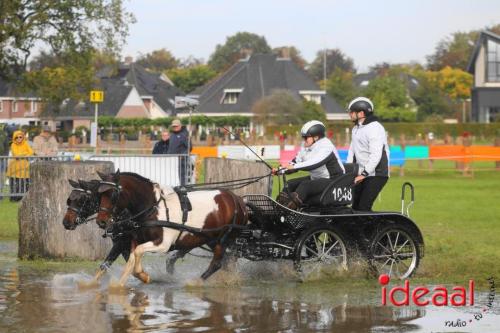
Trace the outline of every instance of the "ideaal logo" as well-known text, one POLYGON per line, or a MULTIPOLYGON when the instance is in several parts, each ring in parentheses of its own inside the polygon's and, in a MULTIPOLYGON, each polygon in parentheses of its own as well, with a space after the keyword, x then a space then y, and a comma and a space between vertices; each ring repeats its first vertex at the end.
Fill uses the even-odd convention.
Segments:
POLYGON ((390 279, 388 275, 384 274, 379 276, 379 282, 382 286, 382 305, 387 305, 387 297, 394 306, 410 306, 410 297, 413 304, 419 306, 426 306, 430 303, 436 306, 447 306, 451 304, 453 306, 459 306, 474 305, 474 281, 470 279, 468 289, 462 286, 456 286, 452 288, 453 293, 449 293, 447 288, 443 286, 436 286, 431 290, 424 286, 419 286, 410 291, 410 282, 406 279, 403 287, 394 287, 389 291, 389 295, 387 295, 387 289, 385 286, 389 283, 390 279), (400 292, 404 296, 401 301, 396 299, 396 293, 400 292), (427 295, 431 296, 429 301, 427 295))
MULTIPOLYGON (((391 288, 388 295, 386 286, 390 281, 389 275, 384 274, 379 276, 379 282, 382 286, 382 305, 387 305, 388 298, 390 303, 395 306, 410 306, 410 301, 417 306, 426 306, 431 303, 436 306, 452 306, 457 307, 474 305, 474 280, 469 280, 468 288, 461 286, 454 286, 449 293, 447 288, 443 286, 436 286, 431 290, 424 286, 420 286, 410 289, 410 283, 406 279, 403 287, 395 287, 391 288), (403 299, 396 299, 396 293, 400 293, 403 299)), ((482 319, 484 314, 492 308, 495 296, 495 283, 493 277, 487 279, 490 286, 490 290, 488 295, 487 304, 483 307, 481 312, 475 313, 468 321, 470 324, 474 320, 478 321, 482 319)), ((464 327, 468 325, 466 320, 457 319, 456 321, 445 321, 445 326, 452 327, 464 327)))

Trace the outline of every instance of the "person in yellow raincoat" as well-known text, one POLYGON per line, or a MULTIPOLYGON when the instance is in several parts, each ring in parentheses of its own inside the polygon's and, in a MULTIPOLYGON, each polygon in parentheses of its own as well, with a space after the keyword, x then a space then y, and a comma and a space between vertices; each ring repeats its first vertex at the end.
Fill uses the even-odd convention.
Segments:
POLYGON ((12 158, 8 166, 6 175, 11 178, 9 179, 11 195, 10 201, 18 201, 22 199, 22 193, 24 193, 28 190, 30 181, 29 168, 29 163, 28 159, 18 157, 24 157, 33 156, 33 151, 27 141, 23 132, 18 130, 13 133, 11 148, 12 158))

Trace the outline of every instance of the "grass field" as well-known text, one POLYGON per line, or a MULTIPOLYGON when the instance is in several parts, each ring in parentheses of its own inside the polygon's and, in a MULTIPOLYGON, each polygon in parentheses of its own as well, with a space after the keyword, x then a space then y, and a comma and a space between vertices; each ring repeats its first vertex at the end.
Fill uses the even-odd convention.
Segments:
MULTIPOLYGON (((375 210, 388 211, 401 211, 401 185, 408 180, 415 186, 415 204, 410 212, 411 217, 417 224, 423 233, 425 244, 425 255, 416 276, 417 281, 432 283, 452 283, 463 284, 470 278, 474 278, 480 286, 490 276, 500 278, 500 171, 493 171, 494 163, 479 164, 473 177, 465 177, 453 170, 454 162, 436 162, 431 173, 426 166, 422 167, 416 162, 409 162, 405 169, 405 176, 399 176, 397 169, 375 203, 375 210)), ((18 203, 11 203, 3 199, 0 203, 0 239, 17 239, 17 213, 18 203)), ((277 182, 275 178, 275 193, 277 193, 277 182)))
POLYGON ((10 202, 8 198, 4 198, 3 200, 0 200, 0 240, 13 240, 17 239, 18 232, 17 215, 19 203, 17 201, 16 203, 10 202))

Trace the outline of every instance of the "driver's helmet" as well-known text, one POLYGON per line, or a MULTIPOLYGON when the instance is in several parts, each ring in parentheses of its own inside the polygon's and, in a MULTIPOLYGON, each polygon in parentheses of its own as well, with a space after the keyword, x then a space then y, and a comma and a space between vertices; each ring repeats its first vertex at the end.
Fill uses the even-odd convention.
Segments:
POLYGON ((324 124, 321 122, 316 120, 312 120, 304 124, 301 130, 301 136, 304 137, 308 137, 317 136, 321 138, 325 137, 325 133, 326 129, 324 124))
POLYGON ((359 112, 364 111, 365 115, 372 114, 374 111, 374 106, 371 100, 365 97, 357 97, 350 102, 347 109, 348 112, 359 112))

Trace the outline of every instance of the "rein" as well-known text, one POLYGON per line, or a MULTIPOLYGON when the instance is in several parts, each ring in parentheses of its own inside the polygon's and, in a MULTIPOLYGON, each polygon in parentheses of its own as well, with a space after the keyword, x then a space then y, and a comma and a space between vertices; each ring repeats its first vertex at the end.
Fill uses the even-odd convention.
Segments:
POLYGON ((188 192, 193 191, 225 189, 231 190, 235 189, 239 189, 249 185, 257 182, 263 179, 272 175, 271 173, 259 176, 234 180, 215 182, 199 184, 189 184, 184 186, 188 192))

